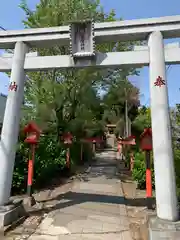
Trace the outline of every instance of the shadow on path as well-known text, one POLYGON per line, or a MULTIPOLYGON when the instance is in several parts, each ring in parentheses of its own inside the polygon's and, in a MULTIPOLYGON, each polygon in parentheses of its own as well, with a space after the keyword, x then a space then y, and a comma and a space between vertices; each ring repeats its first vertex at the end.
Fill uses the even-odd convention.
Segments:
POLYGON ((87 202, 101 203, 110 204, 124 204, 130 206, 143 206, 145 207, 147 205, 146 200, 145 198, 133 199, 126 199, 125 201, 125 198, 121 196, 107 195, 100 194, 84 193, 72 192, 70 191, 62 195, 60 195, 55 198, 48 200, 49 201, 57 200, 58 201, 63 201, 59 203, 58 203, 51 207, 45 207, 44 209, 38 210, 34 210, 30 212, 31 216, 33 214, 37 215, 42 213, 48 213, 52 211, 69 207, 74 205, 78 205, 87 202), (64 201, 65 199, 65 203, 64 201))
MULTIPOLYGON (((46 206, 42 209, 38 210, 33 210, 29 213, 32 214, 41 214, 42 212, 47 213, 48 213, 55 210, 60 209, 66 208, 71 206, 81 204, 87 202, 101 203, 110 204, 123 204, 129 206, 140 206, 145 207, 147 206, 147 202, 146 198, 125 199, 124 196, 108 195, 103 194, 87 193, 82 193, 73 191, 69 191, 67 192, 59 195, 55 197, 50 199, 50 198, 44 201, 40 201, 42 202, 50 206, 50 207, 46 206), (53 204, 52 201, 56 201, 53 204)), ((117 168, 117 162, 114 156, 109 157, 109 156, 105 154, 106 155, 97 155, 96 160, 92 165, 90 171, 82 174, 79 178, 81 182, 89 182, 93 180, 95 178, 99 178, 104 179, 103 181, 107 179, 114 179, 118 181, 121 177, 120 176, 116 174, 117 168)), ((156 199, 152 199, 153 202, 156 199)))

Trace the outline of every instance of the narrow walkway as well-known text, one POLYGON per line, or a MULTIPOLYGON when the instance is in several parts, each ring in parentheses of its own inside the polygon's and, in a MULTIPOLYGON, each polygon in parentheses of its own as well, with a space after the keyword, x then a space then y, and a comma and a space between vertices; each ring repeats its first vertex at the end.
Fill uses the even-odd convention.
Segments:
POLYGON ((54 209, 50 211, 31 237, 27 239, 32 240, 103 240, 109 239, 116 240, 132 240, 129 228, 129 223, 121 186, 121 183, 116 175, 116 166, 115 153, 112 151, 104 151, 104 152, 97 154, 97 160, 91 168, 83 175, 81 180, 76 180, 69 192, 64 193, 54 200, 58 201, 54 209))

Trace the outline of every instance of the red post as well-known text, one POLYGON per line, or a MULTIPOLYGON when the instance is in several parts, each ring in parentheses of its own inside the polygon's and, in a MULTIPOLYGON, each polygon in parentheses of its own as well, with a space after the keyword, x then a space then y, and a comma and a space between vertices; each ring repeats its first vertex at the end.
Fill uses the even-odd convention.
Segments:
POLYGON ((33 170, 33 160, 31 159, 29 159, 28 164, 28 184, 27 182, 28 189, 32 186, 32 182, 33 170))
POLYGON ((119 141, 118 144, 118 152, 120 156, 121 146, 120 142, 119 141))
POLYGON ((27 194, 30 198, 32 196, 32 192, 33 176, 33 172, 35 157, 35 144, 31 144, 31 148, 30 155, 31 157, 28 162, 28 175, 27 190, 27 194))
POLYGON ((131 173, 134 167, 134 156, 132 152, 130 155, 130 169, 131 173))
POLYGON ((147 206, 150 210, 152 207, 151 198, 152 200, 152 186, 151 171, 151 157, 150 150, 146 150, 145 152, 146 156, 146 190, 147 206))
POLYGON ((118 144, 117 147, 117 159, 120 160, 120 158, 122 151, 122 145, 120 141, 118 141, 117 144, 118 144))

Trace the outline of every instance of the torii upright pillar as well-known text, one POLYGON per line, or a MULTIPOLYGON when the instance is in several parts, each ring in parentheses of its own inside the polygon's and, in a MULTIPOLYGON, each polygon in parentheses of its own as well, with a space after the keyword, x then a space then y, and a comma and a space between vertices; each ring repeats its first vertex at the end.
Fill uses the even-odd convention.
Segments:
POLYGON ((172 140, 170 118, 169 110, 168 93, 166 77, 166 70, 165 63, 164 48, 163 37, 161 32, 154 32, 150 34, 149 39, 150 65, 149 64, 150 78, 150 88, 151 110, 152 131, 153 143, 154 166, 155 172, 156 203, 157 210, 157 214, 158 218, 165 220, 174 221, 178 220, 178 214, 177 199, 176 190, 175 175, 173 154, 172 145, 172 140))
POLYGON ((19 131, 19 126, 21 110, 21 105, 23 101, 25 76, 24 67, 25 58, 28 48, 23 42, 17 42, 15 46, 13 59, 9 90, 6 105, 3 124, 1 135, 0 144, 0 207, 8 203, 11 191, 12 180, 14 165, 18 137, 19 131))

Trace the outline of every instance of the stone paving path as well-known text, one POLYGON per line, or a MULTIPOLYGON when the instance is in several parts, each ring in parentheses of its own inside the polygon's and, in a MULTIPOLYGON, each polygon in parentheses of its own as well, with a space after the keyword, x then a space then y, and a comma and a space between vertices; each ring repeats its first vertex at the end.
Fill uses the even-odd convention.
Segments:
POLYGON ((82 175, 81 180, 75 180, 71 189, 52 200, 56 202, 50 209, 44 219, 33 234, 29 238, 24 237, 16 239, 41 240, 104 240, 108 239, 117 240, 132 240, 132 239, 129 227, 129 221, 125 204, 121 183, 116 174, 116 167, 115 152, 111 151, 106 151, 101 153, 97 154, 97 160, 89 170, 89 171, 82 175))

